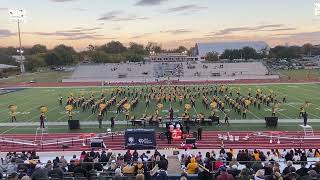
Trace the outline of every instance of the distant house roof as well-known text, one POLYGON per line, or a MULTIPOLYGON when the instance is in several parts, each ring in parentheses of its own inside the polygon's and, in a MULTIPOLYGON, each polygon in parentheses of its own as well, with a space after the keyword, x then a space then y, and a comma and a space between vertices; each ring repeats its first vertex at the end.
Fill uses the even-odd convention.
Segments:
POLYGON ((4 64, 0 64, 0 70, 3 69, 14 68, 18 67, 16 66, 4 64))
POLYGON ((269 50, 269 46, 266 42, 262 41, 243 41, 241 42, 216 42, 202 43, 198 43, 196 44, 196 48, 197 52, 196 55, 201 56, 201 57, 206 55, 209 52, 216 52, 220 54, 221 54, 227 49, 241 49, 244 47, 249 47, 253 48, 258 52, 259 52, 263 50, 269 50))

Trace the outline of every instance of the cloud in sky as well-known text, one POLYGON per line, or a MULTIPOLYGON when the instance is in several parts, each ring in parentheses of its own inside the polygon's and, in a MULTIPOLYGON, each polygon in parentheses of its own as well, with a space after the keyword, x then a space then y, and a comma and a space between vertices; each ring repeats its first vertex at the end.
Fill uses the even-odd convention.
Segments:
POLYGON ((75 1, 73 0, 51 0, 49 1, 56 2, 64 2, 75 1))
POLYGON ((239 27, 229 28, 223 29, 217 32, 213 32, 213 35, 218 35, 216 36, 224 35, 228 35, 237 32, 246 32, 263 31, 285 31, 296 30, 296 28, 288 28, 284 26, 286 25, 280 24, 271 24, 269 25, 263 25, 251 27, 239 27))
POLYGON ((186 13, 196 12, 206 9, 208 9, 208 7, 196 5, 197 4, 191 4, 187 5, 184 5, 176 7, 165 9, 167 10, 160 11, 163 13, 181 13, 188 14, 186 13))
POLYGON ((74 28, 69 30, 65 30, 52 32, 24 32, 24 34, 34 35, 43 36, 52 36, 59 37, 58 40, 70 40, 89 39, 103 39, 104 35, 100 34, 97 33, 97 30, 101 30, 103 28, 99 27, 86 28, 80 27, 76 27, 74 28))
POLYGON ((134 5, 141 6, 151 6, 158 5, 166 1, 169 1, 167 0, 140 0, 134 5))
POLYGON ((152 33, 144 33, 139 35, 135 35, 131 37, 129 38, 131 39, 138 39, 148 37, 148 36, 154 34, 152 33))
POLYGON ((73 10, 78 11, 87 11, 89 9, 83 8, 72 8, 73 10))
POLYGON ((141 17, 133 14, 129 15, 126 14, 122 11, 117 10, 115 11, 111 11, 103 15, 99 18, 96 20, 109 21, 128 21, 141 20, 145 20, 149 18, 145 17, 141 17))
POLYGON ((188 29, 177 29, 173 30, 159 31, 162 33, 170 33, 175 35, 189 33, 194 32, 192 30, 188 29))
POLYGON ((15 34, 16 33, 12 33, 10 30, 4 29, 0 29, 0 38, 3 37, 9 37, 15 34))

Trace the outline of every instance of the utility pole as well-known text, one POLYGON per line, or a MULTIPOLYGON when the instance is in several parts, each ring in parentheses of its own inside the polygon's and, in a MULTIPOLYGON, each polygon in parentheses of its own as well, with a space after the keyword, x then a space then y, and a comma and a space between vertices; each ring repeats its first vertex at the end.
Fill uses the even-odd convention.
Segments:
POLYGON ((19 53, 20 57, 20 69, 21 73, 25 73, 25 69, 23 55, 22 45, 21 38, 20 23, 24 21, 25 19, 25 14, 26 14, 25 10, 21 9, 17 10, 14 10, 10 9, 9 12, 10 19, 14 21, 17 21, 18 29, 19 45, 19 49, 16 51, 19 53))

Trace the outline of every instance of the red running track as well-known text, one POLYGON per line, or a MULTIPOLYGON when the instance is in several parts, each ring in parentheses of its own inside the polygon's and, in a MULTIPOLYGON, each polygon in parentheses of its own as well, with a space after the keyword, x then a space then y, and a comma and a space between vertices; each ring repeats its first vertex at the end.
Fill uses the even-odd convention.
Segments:
MULTIPOLYGON (((308 149, 311 148, 320 148, 320 140, 307 140, 299 141, 301 140, 284 139, 280 139, 279 145, 277 142, 277 138, 274 138, 272 143, 270 143, 270 138, 253 136, 252 132, 238 131, 234 131, 229 133, 234 136, 240 136, 240 140, 237 142, 224 141, 224 148, 243 149, 245 148, 250 149, 280 149, 287 148, 285 149, 298 148, 308 149), (248 133, 250 137, 249 140, 242 140, 248 133)), ((82 145, 83 141, 78 141, 71 143, 64 143, 70 146, 66 149, 62 149, 62 144, 56 144, 45 146, 37 146, 21 145, 10 143, 0 142, 0 151, 4 152, 15 151, 30 150, 51 152, 56 151, 75 151, 90 150, 89 139, 86 146, 82 145)), ((222 134, 227 132, 207 131, 203 133, 202 140, 196 142, 199 149, 219 149, 221 146, 221 142, 218 138, 218 134, 222 134)), ((113 139, 110 137, 103 138, 108 150, 109 149, 118 150, 124 150, 124 139, 123 135, 121 136, 114 136, 113 139)), ((159 133, 157 133, 157 149, 175 148, 179 148, 183 140, 173 140, 172 144, 168 145, 166 139, 162 140, 159 137, 159 133)), ((78 137, 82 135, 78 133, 67 133, 65 134, 52 134, 44 135, 43 140, 55 140, 65 138, 78 137)), ((35 137, 31 134, 10 134, 0 136, 0 141, 2 137, 33 141, 35 137)), ((303 136, 303 132, 297 131, 287 131, 285 132, 281 132, 282 136, 299 137, 303 136)), ((318 132, 314 132, 315 136, 320 136, 320 131, 316 131, 318 132)))

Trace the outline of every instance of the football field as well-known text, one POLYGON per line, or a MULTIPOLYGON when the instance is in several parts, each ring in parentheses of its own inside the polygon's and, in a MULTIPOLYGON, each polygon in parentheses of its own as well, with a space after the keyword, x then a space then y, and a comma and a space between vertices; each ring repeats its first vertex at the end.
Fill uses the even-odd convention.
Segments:
MULTIPOLYGON (((66 99, 72 93, 75 98, 82 94, 86 99, 92 95, 99 99, 102 93, 105 94, 106 100, 110 99, 112 91, 115 87, 80 87, 60 88, 28 88, 0 95, 0 122, 2 123, 11 121, 9 105, 17 105, 17 118, 18 122, 38 122, 40 114, 39 107, 43 105, 48 107, 48 111, 46 115, 48 121, 53 122, 60 122, 68 120, 68 116, 65 110, 66 99), (63 105, 59 105, 59 97, 63 96, 63 105)), ((268 93, 271 89, 279 102, 283 97, 287 96, 287 102, 280 105, 277 110, 276 115, 281 119, 297 119, 300 107, 306 102, 310 102, 305 108, 309 115, 308 119, 320 119, 320 84, 265 84, 261 85, 228 85, 229 89, 240 90, 241 95, 246 95, 251 90, 254 96, 256 89, 260 89, 264 93, 268 93)), ((139 119, 143 114, 150 115, 155 113, 158 102, 151 100, 149 108, 146 108, 144 96, 138 96, 138 103, 136 108, 130 113, 130 117, 134 116, 139 119)), ((184 112, 184 104, 190 103, 190 99, 185 98, 182 107, 178 101, 167 102, 160 102, 165 106, 159 111, 160 116, 167 116, 169 108, 173 107, 175 117, 181 116, 184 112)), ((213 110, 223 120, 224 114, 218 109, 206 109, 202 102, 202 94, 196 99, 195 106, 188 111, 192 117, 199 113, 204 114, 206 118, 213 110)), ((260 110, 250 105, 246 120, 255 119, 263 119, 267 116, 271 116, 271 106, 262 105, 260 110)), ((73 119, 77 119, 81 121, 97 121, 97 113, 91 113, 91 108, 84 111, 80 108, 74 109, 74 115, 73 119)), ((103 119, 108 120, 112 117, 116 117, 117 121, 125 121, 125 113, 117 113, 115 104, 108 109, 107 116, 103 119)), ((231 120, 237 120, 241 121, 242 117, 226 105, 225 110, 229 115, 231 120)), ((129 102, 133 100, 133 96, 117 96, 117 102, 126 97, 127 97, 129 102)), ((198 86, 185 86, 192 91, 197 91, 198 86)), ((134 86, 129 88, 130 90, 134 88, 138 90, 146 87, 142 86, 134 86)), ((213 96, 208 95, 209 102, 213 96)), ((221 100, 224 95, 220 95, 221 100)), ((124 87, 126 89, 129 87, 124 87)))

